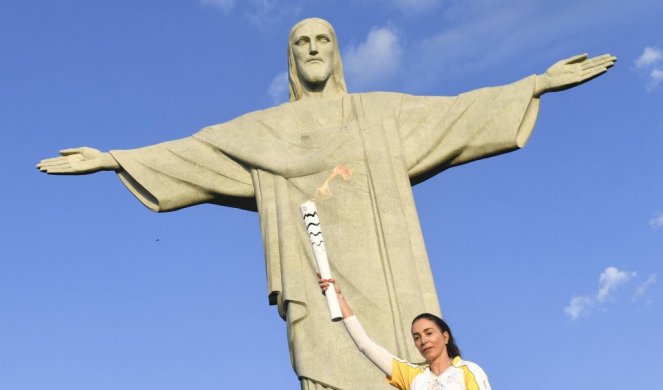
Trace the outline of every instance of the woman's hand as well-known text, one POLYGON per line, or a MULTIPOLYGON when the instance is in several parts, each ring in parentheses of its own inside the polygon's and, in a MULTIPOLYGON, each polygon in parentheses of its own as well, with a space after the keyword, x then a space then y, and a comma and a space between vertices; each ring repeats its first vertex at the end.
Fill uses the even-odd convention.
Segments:
POLYGON ((332 284, 333 284, 336 294, 338 295, 342 294, 340 286, 338 282, 334 278, 326 279, 321 278, 320 274, 318 272, 318 281, 323 295, 325 294, 331 283, 332 284))
POLYGON ((337 280, 333 278, 327 279, 323 279, 318 272, 318 280, 321 291, 323 296, 328 289, 330 285, 333 285, 337 296, 343 318, 347 318, 353 315, 353 313, 349 305, 346 301, 342 293, 341 288, 337 280))

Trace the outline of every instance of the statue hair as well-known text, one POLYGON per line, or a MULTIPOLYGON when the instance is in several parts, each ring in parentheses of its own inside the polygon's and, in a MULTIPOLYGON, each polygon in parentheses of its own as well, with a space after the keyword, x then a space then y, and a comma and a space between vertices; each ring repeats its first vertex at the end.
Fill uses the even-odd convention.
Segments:
POLYGON ((297 69, 292 46, 293 46, 294 34, 297 29, 301 26, 308 23, 318 23, 327 27, 330 33, 332 42, 334 45, 334 60, 332 73, 331 77, 333 80, 338 92, 347 93, 347 89, 343 69, 339 47, 337 37, 334 29, 329 22, 320 18, 307 18, 300 21, 293 26, 290 32, 288 42, 288 67, 289 89, 290 103, 299 100, 302 96, 302 84, 297 73, 297 69))

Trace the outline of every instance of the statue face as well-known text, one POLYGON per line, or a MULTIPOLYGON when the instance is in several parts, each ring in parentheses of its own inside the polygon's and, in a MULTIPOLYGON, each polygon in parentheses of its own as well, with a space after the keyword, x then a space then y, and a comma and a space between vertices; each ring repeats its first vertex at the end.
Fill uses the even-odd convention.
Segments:
POLYGON ((292 48, 296 64, 297 71, 300 81, 310 89, 315 89, 321 85, 324 89, 324 85, 333 73, 334 49, 335 42, 332 41, 332 36, 327 27, 319 23, 312 22, 301 26, 297 29, 293 35, 292 48))

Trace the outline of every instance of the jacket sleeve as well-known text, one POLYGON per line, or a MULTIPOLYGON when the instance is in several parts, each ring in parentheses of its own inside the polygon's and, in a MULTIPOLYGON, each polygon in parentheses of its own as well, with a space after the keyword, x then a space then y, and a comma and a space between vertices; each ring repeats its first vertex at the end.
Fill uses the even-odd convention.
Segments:
POLYGON ((359 350, 381 370, 388 376, 391 377, 392 373, 392 363, 394 356, 383 348, 375 343, 367 334, 363 328, 357 317, 353 315, 353 316, 344 319, 344 323, 348 332, 359 350))

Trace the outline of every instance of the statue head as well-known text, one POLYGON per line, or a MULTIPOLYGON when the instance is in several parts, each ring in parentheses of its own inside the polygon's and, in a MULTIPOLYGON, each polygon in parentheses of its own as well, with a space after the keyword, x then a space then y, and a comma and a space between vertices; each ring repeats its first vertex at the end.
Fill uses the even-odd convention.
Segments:
POLYGON ((333 27, 325 20, 318 18, 307 18, 294 25, 291 30, 288 43, 288 55, 290 102, 301 99, 307 91, 312 92, 324 92, 343 93, 347 91, 337 38, 333 27))

